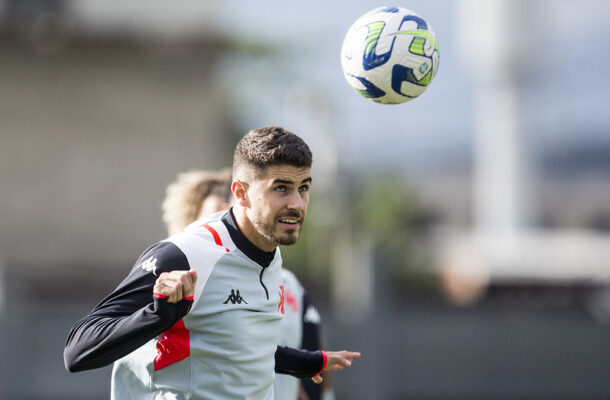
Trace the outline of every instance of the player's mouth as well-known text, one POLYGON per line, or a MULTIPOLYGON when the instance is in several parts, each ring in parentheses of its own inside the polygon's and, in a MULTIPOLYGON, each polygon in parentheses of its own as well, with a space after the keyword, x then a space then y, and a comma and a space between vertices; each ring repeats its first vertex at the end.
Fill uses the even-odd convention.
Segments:
POLYGON ((287 217, 283 217, 285 218, 281 218, 277 221, 282 225, 288 227, 294 227, 298 226, 301 222, 301 220, 299 219, 287 217))
POLYGON ((288 228, 296 228, 302 223, 303 219, 301 215, 296 213, 289 213, 291 214, 281 216, 277 218, 278 223, 282 226, 288 228))

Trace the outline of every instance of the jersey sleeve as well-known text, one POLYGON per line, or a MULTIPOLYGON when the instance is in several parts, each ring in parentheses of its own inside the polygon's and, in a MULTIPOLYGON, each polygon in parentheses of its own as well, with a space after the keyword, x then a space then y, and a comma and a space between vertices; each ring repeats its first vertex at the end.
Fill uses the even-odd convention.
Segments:
POLYGON ((303 329, 302 340, 302 348, 308 350, 318 350, 322 349, 320 327, 321 320, 320 315, 317 309, 313 304, 307 292, 303 292, 302 322, 303 329))
POLYGON ((291 375, 298 378, 303 378, 312 377, 320 373, 325 366, 325 357, 321 351, 314 351, 300 350, 283 346, 278 346, 275 355, 275 372, 278 373, 291 375))
POLYGON ((188 313, 192 304, 192 300, 182 300, 174 304, 168 303, 166 299, 153 297, 153 288, 156 280, 161 273, 177 270, 189 270, 190 266, 184 253, 175 245, 169 242, 160 242, 151 246, 140 256, 129 274, 114 291, 99 303, 90 314, 77 322, 70 331, 64 352, 65 367, 71 372, 103 367, 128 354, 168 329, 188 313))

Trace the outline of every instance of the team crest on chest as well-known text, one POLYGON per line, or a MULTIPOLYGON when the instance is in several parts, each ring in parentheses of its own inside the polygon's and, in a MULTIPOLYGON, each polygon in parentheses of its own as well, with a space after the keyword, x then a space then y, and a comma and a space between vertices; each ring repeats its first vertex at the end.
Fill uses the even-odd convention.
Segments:
POLYGON ((284 286, 280 284, 279 288, 280 290, 279 291, 280 301, 278 305, 278 310, 281 311, 281 314, 285 314, 284 302, 285 300, 284 286))

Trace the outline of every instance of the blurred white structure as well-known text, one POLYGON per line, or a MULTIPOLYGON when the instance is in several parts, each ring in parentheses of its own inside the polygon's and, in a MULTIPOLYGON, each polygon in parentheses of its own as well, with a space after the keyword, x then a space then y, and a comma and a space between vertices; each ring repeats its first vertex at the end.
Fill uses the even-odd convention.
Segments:
POLYGON ((531 190, 535 174, 530 134, 521 126, 519 104, 519 65, 532 58, 527 55, 538 48, 533 42, 535 35, 527 35, 527 16, 518 16, 518 3, 508 0, 481 1, 477 0, 463 0, 459 18, 462 40, 461 53, 467 70, 471 72, 475 88, 474 120, 475 154, 474 167, 475 193, 474 197, 475 207, 474 213, 476 229, 485 232, 498 232, 518 235, 520 231, 532 225, 536 199, 531 190))
POLYGON ((535 59, 533 52, 542 46, 545 39, 542 28, 531 33, 531 27, 545 22, 545 14, 536 5, 529 2, 506 0, 461 0, 460 5, 460 32, 465 69, 472 73, 475 97, 474 117, 475 143, 474 170, 474 232, 449 234, 445 239, 446 248, 441 257, 440 263, 443 270, 459 277, 461 270, 466 280, 474 267, 490 281, 590 282, 610 281, 610 237, 582 231, 545 231, 535 228, 537 196, 535 190, 535 178, 537 174, 532 143, 532 133, 523 128, 520 120, 519 83, 523 73, 527 73, 529 60, 535 59))

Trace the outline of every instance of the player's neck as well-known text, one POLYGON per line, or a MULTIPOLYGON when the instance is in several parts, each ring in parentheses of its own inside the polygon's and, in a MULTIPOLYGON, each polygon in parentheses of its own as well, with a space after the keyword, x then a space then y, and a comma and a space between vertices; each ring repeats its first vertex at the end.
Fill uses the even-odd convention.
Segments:
POLYGON ((265 252, 270 252, 274 251, 277 246, 277 244, 271 242, 261 235, 256 229, 246 214, 246 210, 243 208, 238 206, 234 206, 233 211, 237 224, 239 228, 245 237, 254 245, 261 250, 265 252))

